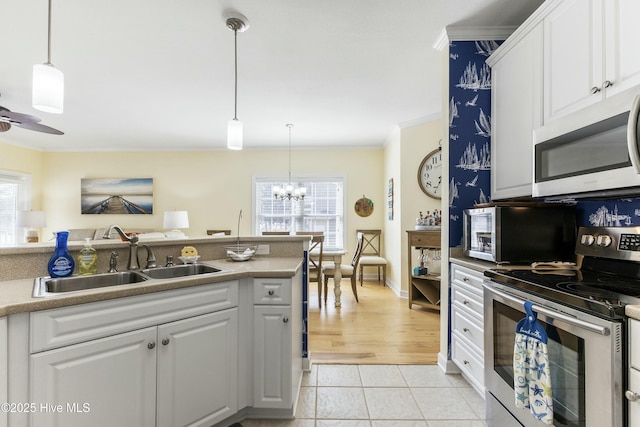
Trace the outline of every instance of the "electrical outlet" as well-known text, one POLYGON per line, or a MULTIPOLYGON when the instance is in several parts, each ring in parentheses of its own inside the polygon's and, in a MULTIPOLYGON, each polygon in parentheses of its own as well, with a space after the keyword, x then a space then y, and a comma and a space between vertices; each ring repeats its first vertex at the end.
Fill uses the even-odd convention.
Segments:
POLYGON ((269 245, 258 245, 256 252, 256 255, 269 255, 270 251, 269 249, 269 245))

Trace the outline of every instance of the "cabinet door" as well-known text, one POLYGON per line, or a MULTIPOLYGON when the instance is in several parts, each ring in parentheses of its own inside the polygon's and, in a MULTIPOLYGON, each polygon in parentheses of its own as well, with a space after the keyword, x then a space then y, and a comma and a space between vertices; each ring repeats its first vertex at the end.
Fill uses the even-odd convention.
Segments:
POLYGON ((291 408, 293 403, 292 388, 292 331, 291 306, 254 306, 254 408, 291 408))
POLYGON ((602 0, 565 0, 544 19, 544 122, 546 123, 590 105, 603 99, 603 90, 592 95, 591 88, 600 88, 603 81, 603 50, 602 0))
POLYGON ((57 426, 61 427, 110 426, 155 426, 156 348, 156 328, 154 327, 30 355, 30 401, 39 406, 31 414, 31 427, 57 426))
POLYGON ((158 326, 158 426, 210 426, 237 412, 238 354, 238 309, 234 308, 158 326))
MULTIPOLYGON (((0 319, 0 402, 8 402, 8 370, 7 372, 8 365, 7 342, 7 321, 4 317, 0 319)), ((7 416, 6 412, 0 411, 0 427, 7 427, 7 416)))
POLYGON ((492 68, 492 97, 491 194, 493 200, 525 196, 532 196, 532 180, 533 144, 532 131, 541 125, 542 105, 542 24, 541 23, 507 52, 492 68))
POLYGON ((609 0, 604 2, 605 6, 606 72, 605 79, 612 82, 612 86, 607 89, 607 96, 630 88, 640 84, 640 57, 639 53, 640 39, 640 26, 637 19, 640 15, 640 2, 636 0, 609 0))

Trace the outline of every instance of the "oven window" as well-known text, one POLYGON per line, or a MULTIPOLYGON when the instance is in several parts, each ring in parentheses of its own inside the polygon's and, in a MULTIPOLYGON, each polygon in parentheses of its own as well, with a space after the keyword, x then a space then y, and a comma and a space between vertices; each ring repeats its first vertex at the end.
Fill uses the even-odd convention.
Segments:
MULTIPOLYGON (((548 335, 548 352, 549 356, 554 406, 554 426, 582 427, 586 426, 585 413, 585 363, 584 340, 572 334, 540 321, 548 335)), ((513 388, 513 358, 516 324, 524 317, 524 313, 507 306, 497 301, 493 301, 494 343, 494 358, 493 365, 496 372, 503 380, 513 388)))

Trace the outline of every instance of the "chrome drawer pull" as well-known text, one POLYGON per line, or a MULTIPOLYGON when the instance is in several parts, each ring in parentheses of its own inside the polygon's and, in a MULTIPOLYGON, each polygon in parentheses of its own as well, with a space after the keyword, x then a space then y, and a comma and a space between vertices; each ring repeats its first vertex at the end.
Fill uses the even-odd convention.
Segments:
POLYGON ((469 332, 469 328, 465 328, 467 327, 463 328, 463 330, 466 334, 467 333, 469 332))
POLYGON ((156 344, 155 342, 149 342, 147 346, 149 348, 147 349, 151 349, 155 348, 156 344))
POLYGON ((269 290, 268 293, 269 296, 273 296, 275 292, 273 291, 275 290, 269 290))
POLYGON ((625 396, 629 402, 634 402, 638 401, 639 398, 640 400, 640 395, 630 390, 628 390, 625 392, 625 396))
POLYGON ((162 340, 162 344, 166 346, 167 345, 170 343, 170 339, 169 338, 165 338, 162 340))

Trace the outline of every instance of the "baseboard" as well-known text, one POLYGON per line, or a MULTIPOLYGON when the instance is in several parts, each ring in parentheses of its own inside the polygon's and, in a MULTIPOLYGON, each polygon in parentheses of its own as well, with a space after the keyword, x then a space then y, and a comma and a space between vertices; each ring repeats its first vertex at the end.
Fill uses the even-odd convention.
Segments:
POLYGON ((447 374, 460 374, 460 371, 458 367, 453 362, 440 352, 438 354, 438 366, 447 374))

